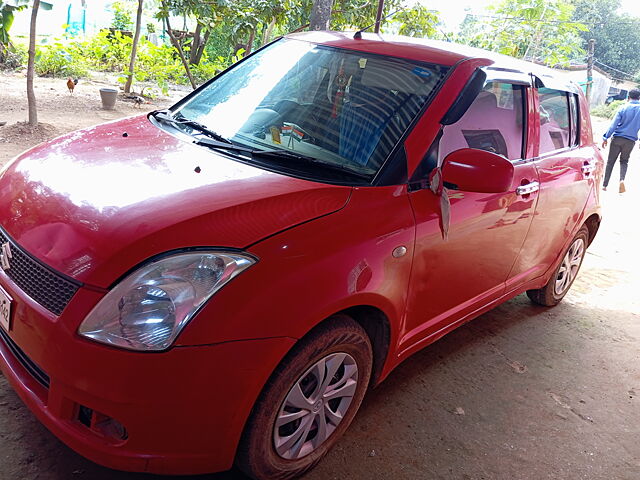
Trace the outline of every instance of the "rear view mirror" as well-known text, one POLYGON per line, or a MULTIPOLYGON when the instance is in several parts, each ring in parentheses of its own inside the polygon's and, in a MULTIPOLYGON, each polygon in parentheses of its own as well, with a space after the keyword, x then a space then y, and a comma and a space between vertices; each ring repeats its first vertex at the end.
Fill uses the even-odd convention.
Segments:
POLYGON ((445 157, 442 167, 443 182, 452 185, 459 190, 464 191, 482 193, 503 193, 508 191, 513 183, 514 167, 511 161, 499 155, 487 151, 469 148, 464 148, 453 152, 445 157))

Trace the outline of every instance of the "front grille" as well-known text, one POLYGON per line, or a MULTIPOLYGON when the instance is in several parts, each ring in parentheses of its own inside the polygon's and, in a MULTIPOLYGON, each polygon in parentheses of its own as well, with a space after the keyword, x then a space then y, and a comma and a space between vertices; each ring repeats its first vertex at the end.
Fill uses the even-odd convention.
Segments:
POLYGON ((0 338, 19 362, 32 376, 35 380, 47 389, 49 388, 50 382, 50 377, 27 356, 8 335, 1 327, 0 329, 0 338))
POLYGON ((12 279, 26 294, 42 306, 56 315, 60 315, 73 296, 81 285, 80 283, 73 281, 50 269, 33 258, 19 247, 4 231, 0 229, 0 243, 9 242, 11 251, 10 268, 5 270, 6 275, 12 279))

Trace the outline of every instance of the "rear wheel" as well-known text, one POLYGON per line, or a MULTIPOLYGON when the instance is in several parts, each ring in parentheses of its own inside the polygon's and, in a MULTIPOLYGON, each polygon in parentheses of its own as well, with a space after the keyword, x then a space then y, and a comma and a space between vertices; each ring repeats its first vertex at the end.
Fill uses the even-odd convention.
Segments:
POLYGON ((290 352, 273 374, 256 404, 246 427, 236 459, 237 466, 254 479, 286 479, 298 476, 315 466, 336 442, 354 418, 367 388, 371 374, 372 352, 368 336, 362 327, 347 316, 339 315, 330 319, 304 339, 290 352))
POLYGON ((530 290, 526 292, 530 299, 535 303, 546 306, 554 306, 559 303, 569 290, 577 275, 585 255, 588 242, 589 234, 586 227, 582 227, 574 238, 566 252, 560 264, 547 284, 540 289, 530 290))

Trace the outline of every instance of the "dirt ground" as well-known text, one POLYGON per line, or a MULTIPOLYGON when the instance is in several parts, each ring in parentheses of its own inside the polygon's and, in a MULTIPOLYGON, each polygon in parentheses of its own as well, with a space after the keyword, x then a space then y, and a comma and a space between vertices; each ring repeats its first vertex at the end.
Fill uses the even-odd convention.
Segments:
POLYGON ((118 88, 116 83, 105 78, 101 81, 80 80, 72 96, 68 91, 65 79, 35 78, 34 86, 37 101, 39 121, 43 125, 35 131, 20 122, 26 122, 28 115, 26 97, 26 81, 23 74, 0 74, 0 123, 7 122, 5 126, 0 126, 0 166, 29 147, 67 132, 109 121, 169 106, 187 92, 171 90, 168 97, 159 97, 139 106, 129 100, 123 99, 121 95, 116 104, 115 110, 103 110, 98 89, 104 87, 118 88))
MULTIPOLYGON (((353 425, 332 452, 306 479, 488 480, 591 479, 639 480, 640 476, 640 259, 640 223, 636 217, 640 201, 640 154, 636 151, 631 161, 626 194, 610 191, 603 194, 604 220, 599 233, 588 252, 580 275, 562 304, 552 309, 533 306, 523 294, 469 323, 406 361, 379 388, 369 393, 353 425)), ((57 440, 26 409, 0 373, 0 480, 25 479, 149 480, 163 477, 116 472, 96 465, 80 457, 57 440)), ((100 111, 96 85, 82 86, 73 98, 65 90, 63 81, 39 81, 39 91, 52 96, 41 103, 41 118, 60 132, 138 112, 131 106, 120 103, 116 112, 100 111)), ((1 115, 12 123, 27 116, 14 79, 0 76, 1 115)), ((6 127, 0 127, 0 160, 6 160, 40 138, 26 137, 2 139, 6 127)), ((241 480, 237 471, 189 479, 241 480)), ((599 137, 606 125, 598 121, 594 132, 599 137)))

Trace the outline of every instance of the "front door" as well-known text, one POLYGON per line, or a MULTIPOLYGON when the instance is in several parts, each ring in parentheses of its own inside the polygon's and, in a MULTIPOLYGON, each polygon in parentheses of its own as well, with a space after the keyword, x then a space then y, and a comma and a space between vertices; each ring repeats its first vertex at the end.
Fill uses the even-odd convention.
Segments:
MULTIPOLYGON (((444 239, 441 231, 439 199, 427 188, 418 189, 409 194, 416 221, 416 243, 409 292, 407 314, 400 341, 402 352, 446 331, 451 325, 464 319, 504 293, 506 280, 521 249, 529 228, 537 199, 538 174, 532 162, 522 160, 526 155, 523 141, 526 121, 528 87, 501 82, 489 82, 465 114, 457 123, 444 127, 442 135, 432 147, 426 162, 435 163, 435 156, 443 158, 449 153, 464 147, 488 150, 506 157, 514 162, 515 174, 511 188, 507 193, 493 194, 449 190, 451 218, 448 239, 444 239)), ((423 167, 420 176, 427 173, 423 167)))

